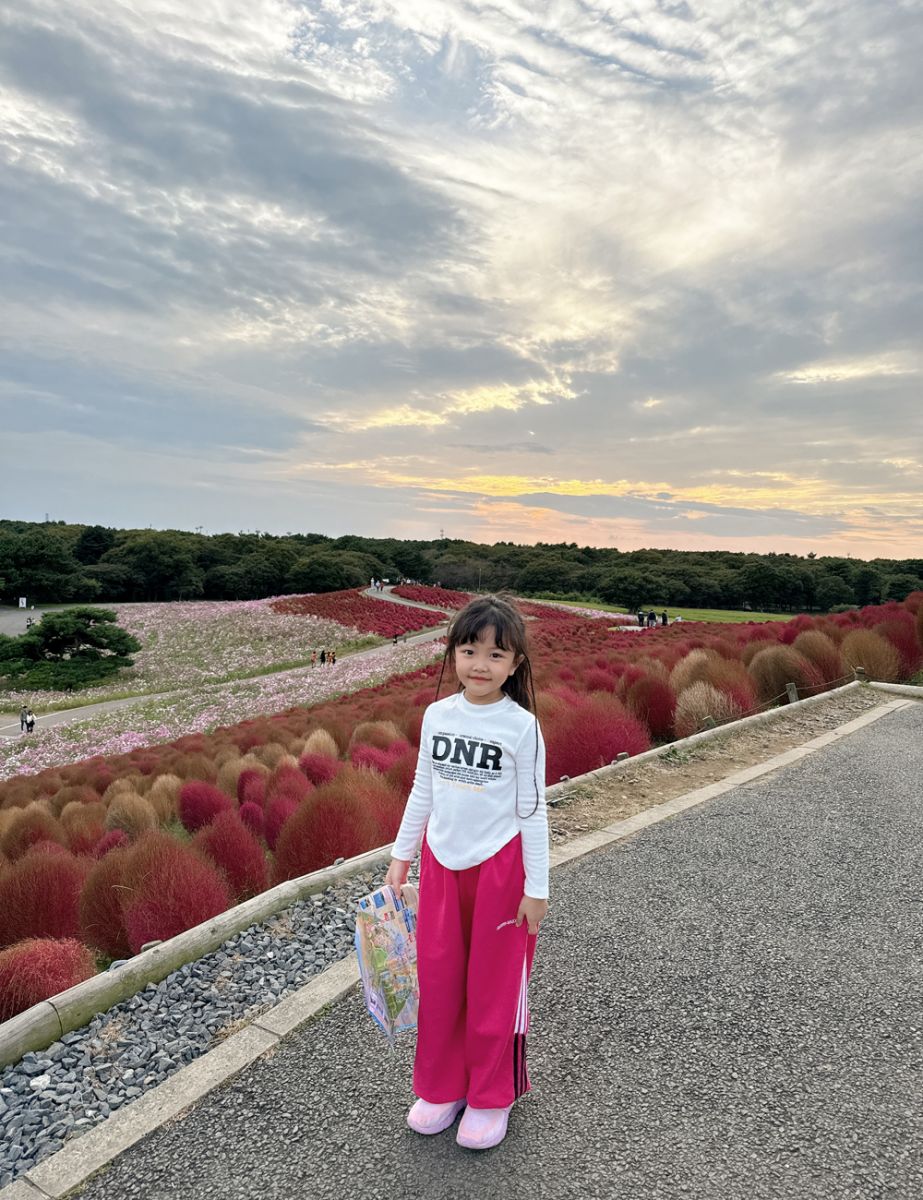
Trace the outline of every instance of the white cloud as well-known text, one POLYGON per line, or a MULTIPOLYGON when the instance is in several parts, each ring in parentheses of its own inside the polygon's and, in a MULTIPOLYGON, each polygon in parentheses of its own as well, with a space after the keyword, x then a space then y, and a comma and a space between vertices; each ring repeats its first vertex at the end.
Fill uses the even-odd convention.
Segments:
MULTIPOLYGON (((680 495, 738 470, 755 510, 765 505, 769 476, 788 477, 807 514, 874 494, 882 512, 897 475, 912 473, 921 432, 918 395, 921 256, 915 231, 920 192, 919 128, 912 107, 922 37, 909 5, 883 6, 872 0, 674 4, 641 0, 629 11, 601 0, 208 0, 133 8, 111 0, 23 0, 0 21, 0 201, 10 237, 2 256, 0 404, 15 406, 15 425, 92 437, 112 429, 129 466, 138 441, 125 414, 157 405, 162 421, 143 435, 175 448, 191 430, 208 456, 247 445, 267 470, 312 462, 376 464, 401 452, 428 478, 432 461, 452 475, 443 443, 509 448, 494 477, 526 475, 535 460, 530 438, 555 458, 558 478, 661 478, 680 495), (862 483, 838 464, 862 460, 862 483)), ((328 512, 301 511, 303 523, 322 529, 328 512)))

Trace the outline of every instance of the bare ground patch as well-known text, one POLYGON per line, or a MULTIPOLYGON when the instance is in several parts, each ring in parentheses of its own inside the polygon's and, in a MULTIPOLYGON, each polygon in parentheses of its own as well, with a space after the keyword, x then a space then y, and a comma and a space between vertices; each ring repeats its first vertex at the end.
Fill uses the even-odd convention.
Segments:
POLYGON ((557 845, 709 784, 722 780, 738 771, 757 764, 818 737, 893 699, 865 687, 803 710, 781 715, 772 722, 739 730, 687 749, 677 748, 656 759, 635 767, 627 766, 603 778, 575 785, 548 812, 551 845, 557 845))

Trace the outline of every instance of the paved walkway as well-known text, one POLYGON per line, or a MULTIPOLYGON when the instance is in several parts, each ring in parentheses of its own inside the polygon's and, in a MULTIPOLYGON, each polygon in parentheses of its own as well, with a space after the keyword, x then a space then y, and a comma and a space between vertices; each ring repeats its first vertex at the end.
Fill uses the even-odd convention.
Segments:
POLYGON ((906 1200, 923 1195, 923 723, 923 704, 914 704, 797 763, 554 872, 551 914, 541 937, 532 988, 531 1068, 534 1092, 516 1105, 505 1144, 480 1156, 458 1149, 451 1133, 424 1140, 405 1129, 413 1043, 405 1040, 391 1058, 354 992, 171 1125, 149 1136, 75 1194, 85 1200, 242 1200, 406 1197, 445 1200, 494 1195, 513 1200, 553 1197, 635 1200, 906 1200))

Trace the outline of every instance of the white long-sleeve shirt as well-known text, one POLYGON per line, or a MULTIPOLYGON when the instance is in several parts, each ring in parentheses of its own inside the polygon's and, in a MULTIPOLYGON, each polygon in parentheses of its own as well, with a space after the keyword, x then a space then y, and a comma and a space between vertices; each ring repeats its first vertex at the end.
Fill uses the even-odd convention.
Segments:
POLYGON ((541 899, 548 898, 548 835, 545 799, 545 747, 536 717, 507 696, 489 705, 471 704, 460 691, 430 705, 424 716, 415 779, 392 852, 395 859, 413 860, 425 829, 429 846, 437 860, 449 870, 462 870, 484 862, 520 833, 525 871, 525 895, 541 899))

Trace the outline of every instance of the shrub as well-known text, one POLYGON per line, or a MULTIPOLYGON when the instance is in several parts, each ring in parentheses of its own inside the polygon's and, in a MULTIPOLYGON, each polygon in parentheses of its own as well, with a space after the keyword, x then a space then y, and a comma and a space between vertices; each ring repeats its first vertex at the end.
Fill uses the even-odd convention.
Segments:
POLYGON ((0 850, 9 860, 16 860, 26 853, 30 847, 42 841, 54 842, 65 847, 68 841, 66 832, 60 823, 48 810, 43 801, 35 801, 23 809, 15 813, 0 841, 0 850))
POLYGON ((113 959, 128 957, 131 951, 124 925, 122 908, 125 876, 130 860, 128 852, 123 848, 117 848, 106 854, 92 867, 84 883, 79 897, 78 912, 80 934, 84 942, 113 959))
POLYGON ((237 786, 238 800, 243 804, 258 805, 261 809, 264 805, 266 798, 266 785, 270 774, 267 769, 246 768, 239 775, 237 786))
POLYGON ((158 827, 158 818, 154 808, 148 800, 133 792, 121 792, 110 802, 105 819, 105 826, 108 831, 115 830, 122 830, 129 839, 134 839, 146 831, 158 827))
POLYGON ((78 901, 81 888, 89 868, 88 860, 76 858, 60 846, 56 853, 43 853, 40 848, 34 849, 10 865, 0 879, 0 946, 6 946, 25 939, 38 937, 67 938, 79 936, 78 901))
POLYGON ((63 809, 72 803, 89 804, 99 803, 100 798, 99 794, 87 786, 70 786, 62 787, 54 792, 47 801, 49 811, 54 815, 59 816, 63 809))
POLYGON ((246 800, 239 809, 239 816, 244 825, 257 837, 265 838, 265 816, 262 805, 246 800))
POLYGON ((677 696, 694 683, 700 681, 710 681, 711 673, 720 667, 724 660, 713 650, 701 648, 693 650, 677 663, 670 675, 670 684, 677 696))
POLYGON ((262 847, 252 832, 245 827, 237 813, 225 812, 218 815, 214 820, 195 835, 194 844, 206 853, 213 862, 224 872, 236 902, 262 892, 266 888, 267 878, 266 862, 262 847))
POLYGON ((91 854, 105 831, 105 823, 106 810, 103 802, 99 801, 93 804, 82 804, 78 802, 71 802, 62 811, 60 819, 68 839, 69 848, 75 855, 91 854))
POLYGON ((876 625, 874 631, 891 643, 898 653, 899 659, 899 679, 910 679, 920 667, 921 659, 921 649, 917 639, 913 617, 908 613, 901 613, 893 618, 876 625))
POLYGON ((179 795, 183 782, 177 775, 170 773, 163 773, 156 777, 147 795, 147 799, 154 809, 160 824, 165 825, 176 819, 179 795))
POLYGON ((355 726, 348 746, 352 748, 358 744, 362 744, 386 750, 394 741, 402 740, 403 735, 395 723, 389 720, 387 721, 368 721, 359 723, 355 726))
POLYGON ((665 740, 673 736, 676 696, 669 684, 660 680, 648 676, 638 680, 629 688, 626 698, 627 707, 640 720, 644 722, 655 739, 665 740))
MULTIPOLYGON (((339 749, 336 741, 326 729, 317 729, 308 736, 305 742, 305 754, 320 755, 335 759, 339 758, 339 749)), ((425 703, 429 703, 431 696, 430 696, 425 703)))
POLYGON ((550 784, 557 783, 564 774, 572 778, 610 763, 623 751, 635 755, 650 748, 650 739, 647 728, 616 699, 596 693, 566 712, 556 725, 546 730, 547 748, 546 780, 550 784))
POLYGON ((179 794, 178 810, 180 819, 184 827, 191 833, 197 832, 222 812, 234 810, 233 802, 213 784, 200 781, 190 781, 182 785, 179 794))
POLYGON ((235 756, 227 759, 220 765, 216 782, 219 789, 230 797, 238 797, 237 787, 239 776, 246 767, 242 756, 235 754, 235 756))
POLYGON ((583 675, 583 684, 588 692, 599 691, 613 693, 616 687, 616 677, 609 671, 595 667, 587 670, 583 675))
POLYGON ((897 682, 900 672, 900 662, 898 652, 891 643, 874 631, 868 630, 854 630, 847 635, 842 643, 841 650, 844 662, 852 669, 859 667, 864 669, 869 679, 881 682, 897 682))
POLYGON ((110 850, 117 848, 128 846, 131 842, 125 832, 119 829, 115 829, 105 833, 99 840, 96 845, 93 852, 94 857, 99 859, 108 854, 110 850))
POLYGON ((700 680, 682 691, 677 698, 675 718, 676 737, 683 738, 702 730, 706 717, 712 717, 718 724, 738 718, 743 714, 743 709, 732 697, 704 681, 700 680))
POLYGON ((832 684, 844 676, 844 668, 841 656, 836 644, 827 634, 819 630, 810 630, 798 634, 791 646, 817 667, 824 682, 832 684))
POLYGON ((339 857, 349 858, 388 840, 387 836, 376 842, 378 831, 387 821, 387 812, 402 809, 403 805, 392 788, 380 777, 371 772, 361 772, 348 769, 331 784, 316 790, 305 804, 299 807, 282 830, 275 852, 274 882, 279 882, 312 872, 332 863, 339 857), (363 774, 369 778, 357 784, 354 778, 363 774))
POLYGON ((756 655, 765 649, 769 649, 773 647, 777 644, 774 640, 770 640, 763 638, 759 638, 750 642, 743 647, 741 651, 741 660, 744 664, 748 668, 756 655))
POLYGON ((265 835, 267 843, 271 850, 275 850, 280 833, 289 819, 299 809, 299 803, 293 796, 281 793, 266 804, 265 835))
POLYGON ((226 882, 215 867, 190 846, 183 845, 161 830, 146 833, 128 852, 130 857, 124 877, 123 918, 129 944, 133 953, 138 953, 143 945, 154 940, 166 940, 225 911, 231 905, 231 896, 226 882))
POLYGON ((262 746, 256 748, 253 753, 260 763, 271 769, 276 767, 284 758, 288 757, 288 751, 286 747, 277 742, 268 742, 262 746))
POLYGON ((339 759, 328 755, 310 751, 306 751, 299 759, 299 768, 310 782, 317 786, 330 782, 337 774, 343 765, 339 759))
POLYGON ((756 687, 759 698, 764 704, 779 699, 787 703, 786 684, 791 682, 796 684, 799 697, 815 694, 824 686, 819 670, 806 658, 792 647, 776 644, 758 652, 750 662, 749 671, 756 687))
POLYGON ((413 746, 409 746, 405 753, 391 763, 385 773, 386 778, 404 800, 408 797, 413 786, 418 758, 418 749, 413 746))
POLYGON ((90 978, 95 974, 95 963, 89 950, 76 939, 33 938, 22 941, 0 952, 0 1022, 5 1021, 37 1004, 90 978))
POLYGON ((202 753, 186 753, 178 756, 175 763, 174 773, 185 781, 199 781, 213 784, 217 776, 217 772, 213 761, 202 753))
POLYGON ((313 790, 313 786, 302 771, 297 766, 281 765, 273 772, 268 781, 266 788, 266 803, 267 809, 277 797, 286 796, 299 803, 313 790))

